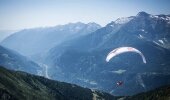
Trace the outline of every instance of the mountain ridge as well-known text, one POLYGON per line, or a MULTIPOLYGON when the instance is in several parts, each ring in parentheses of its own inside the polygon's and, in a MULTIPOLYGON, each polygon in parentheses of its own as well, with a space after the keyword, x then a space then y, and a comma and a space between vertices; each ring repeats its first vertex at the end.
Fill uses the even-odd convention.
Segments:
POLYGON ((1 44, 3 46, 14 50, 19 52, 21 54, 26 56, 30 56, 45 52, 49 49, 55 45, 62 43, 63 41, 75 38, 80 37, 84 35, 88 34, 100 28, 101 27, 100 25, 93 22, 85 24, 80 22, 76 22, 78 23, 69 23, 65 25, 58 25, 54 27, 41 28, 27 29, 22 30, 13 34, 2 41, 1 44), (25 37, 27 38, 24 38, 25 37))

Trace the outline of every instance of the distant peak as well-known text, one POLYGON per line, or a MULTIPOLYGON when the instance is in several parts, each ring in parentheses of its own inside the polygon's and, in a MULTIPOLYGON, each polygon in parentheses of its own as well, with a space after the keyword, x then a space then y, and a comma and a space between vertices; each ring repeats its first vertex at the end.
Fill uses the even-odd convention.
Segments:
POLYGON ((77 22, 74 24, 86 24, 82 22, 81 22, 77 22))
POLYGON ((88 25, 93 26, 97 26, 100 27, 102 26, 94 22, 90 22, 88 23, 86 24, 88 25))
POLYGON ((86 23, 89 24, 98 24, 94 22, 88 22, 90 23, 86 23))
POLYGON ((122 25, 127 23, 135 17, 133 16, 129 16, 131 17, 123 17, 116 19, 118 20, 113 21, 106 25, 107 26, 115 27, 113 26, 118 25, 122 25))
POLYGON ((81 22, 77 22, 73 23, 71 22, 65 25, 76 25, 85 24, 81 22))
POLYGON ((86 24, 87 23, 80 22, 77 22, 73 23, 69 23, 65 25, 89 25, 100 26, 100 25, 94 22, 90 22, 86 24))
POLYGON ((143 11, 142 11, 138 13, 137 16, 148 16, 149 14, 143 11))
POLYGON ((114 22, 117 24, 126 24, 127 23, 135 17, 131 16, 129 17, 125 17, 119 18, 114 22))

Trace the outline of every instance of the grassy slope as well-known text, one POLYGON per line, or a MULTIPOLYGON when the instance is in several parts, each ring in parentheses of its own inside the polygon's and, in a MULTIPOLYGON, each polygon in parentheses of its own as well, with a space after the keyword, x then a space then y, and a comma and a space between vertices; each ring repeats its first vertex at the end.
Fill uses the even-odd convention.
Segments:
POLYGON ((19 72, 8 70, 2 67, 0 67, 0 99, 5 100, 16 100, 14 99, 21 100, 84 100, 101 99, 103 98, 107 100, 115 100, 115 97, 105 93, 95 91, 91 91, 90 89, 80 87, 76 85, 50 80, 43 77, 33 75, 22 72, 19 72))

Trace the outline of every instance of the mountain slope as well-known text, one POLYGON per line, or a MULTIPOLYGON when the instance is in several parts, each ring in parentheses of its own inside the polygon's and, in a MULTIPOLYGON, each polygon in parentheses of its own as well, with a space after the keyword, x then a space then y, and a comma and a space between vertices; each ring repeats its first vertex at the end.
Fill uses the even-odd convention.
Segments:
POLYGON ((71 23, 64 25, 59 25, 54 27, 42 28, 28 29, 22 30, 11 35, 1 42, 1 46, 2 44, 3 46, 19 52, 19 53, 23 55, 28 56, 39 54, 45 52, 54 46, 59 44, 63 42, 64 41, 78 37, 86 35, 100 28, 101 26, 95 23, 90 23, 86 24, 79 22, 75 23, 71 23))
POLYGON ((10 35, 14 33, 15 32, 17 31, 15 30, 0 30, 0 42, 10 35))
POLYGON ((49 73, 51 78, 68 82, 91 88, 95 88, 109 92, 115 95, 132 95, 141 92, 150 90, 165 85, 170 84, 170 51, 168 47, 169 43, 170 33, 169 15, 151 15, 144 12, 141 12, 135 16, 126 18, 129 20, 118 21, 112 22, 102 28, 97 30, 89 35, 79 38, 75 40, 71 40, 55 47, 50 50, 45 58, 44 62, 49 66, 49 73), (105 60, 107 54, 112 50, 116 48, 122 46, 130 46, 134 47, 138 49, 146 56, 147 64, 143 64, 139 55, 131 53, 126 53, 113 58, 108 64, 105 60), (116 82, 120 80, 124 82, 123 86, 119 87, 116 86, 116 82), (164 44, 158 43, 154 41, 160 41, 163 37, 166 41, 166 43, 162 40, 164 44), (123 70, 125 72, 118 73, 118 72, 123 70), (156 81, 161 80, 158 82, 156 81))
POLYGON ((0 69, 0 99, 3 100, 99 100, 103 99, 108 100, 116 100, 116 97, 113 97, 113 96, 106 93, 100 92, 94 90, 86 89, 88 88, 83 88, 73 84, 70 84, 62 82, 55 81, 43 78, 43 77, 33 75, 22 72, 17 72, 9 70, 6 69, 1 66, 0 69))
POLYGON ((23 71, 34 74, 41 75, 42 75, 42 68, 37 64, 25 57, 16 52, 9 49, 5 48, 1 46, 0 47, 0 66, 4 66, 8 69, 23 71))
POLYGON ((170 98, 170 86, 163 86, 165 87, 158 88, 148 92, 142 93, 129 97, 123 100, 169 100, 170 98))

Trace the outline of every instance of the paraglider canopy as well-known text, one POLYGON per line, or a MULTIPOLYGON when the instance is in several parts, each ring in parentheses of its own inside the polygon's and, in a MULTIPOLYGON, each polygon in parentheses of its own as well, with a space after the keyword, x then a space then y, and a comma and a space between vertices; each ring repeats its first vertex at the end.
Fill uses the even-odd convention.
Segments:
POLYGON ((147 64, 146 63, 146 60, 144 56, 140 51, 135 48, 131 47, 121 47, 117 48, 113 50, 108 54, 106 58, 106 62, 109 62, 111 58, 112 58, 120 54, 128 52, 133 52, 137 53, 142 57, 143 63, 147 64))

